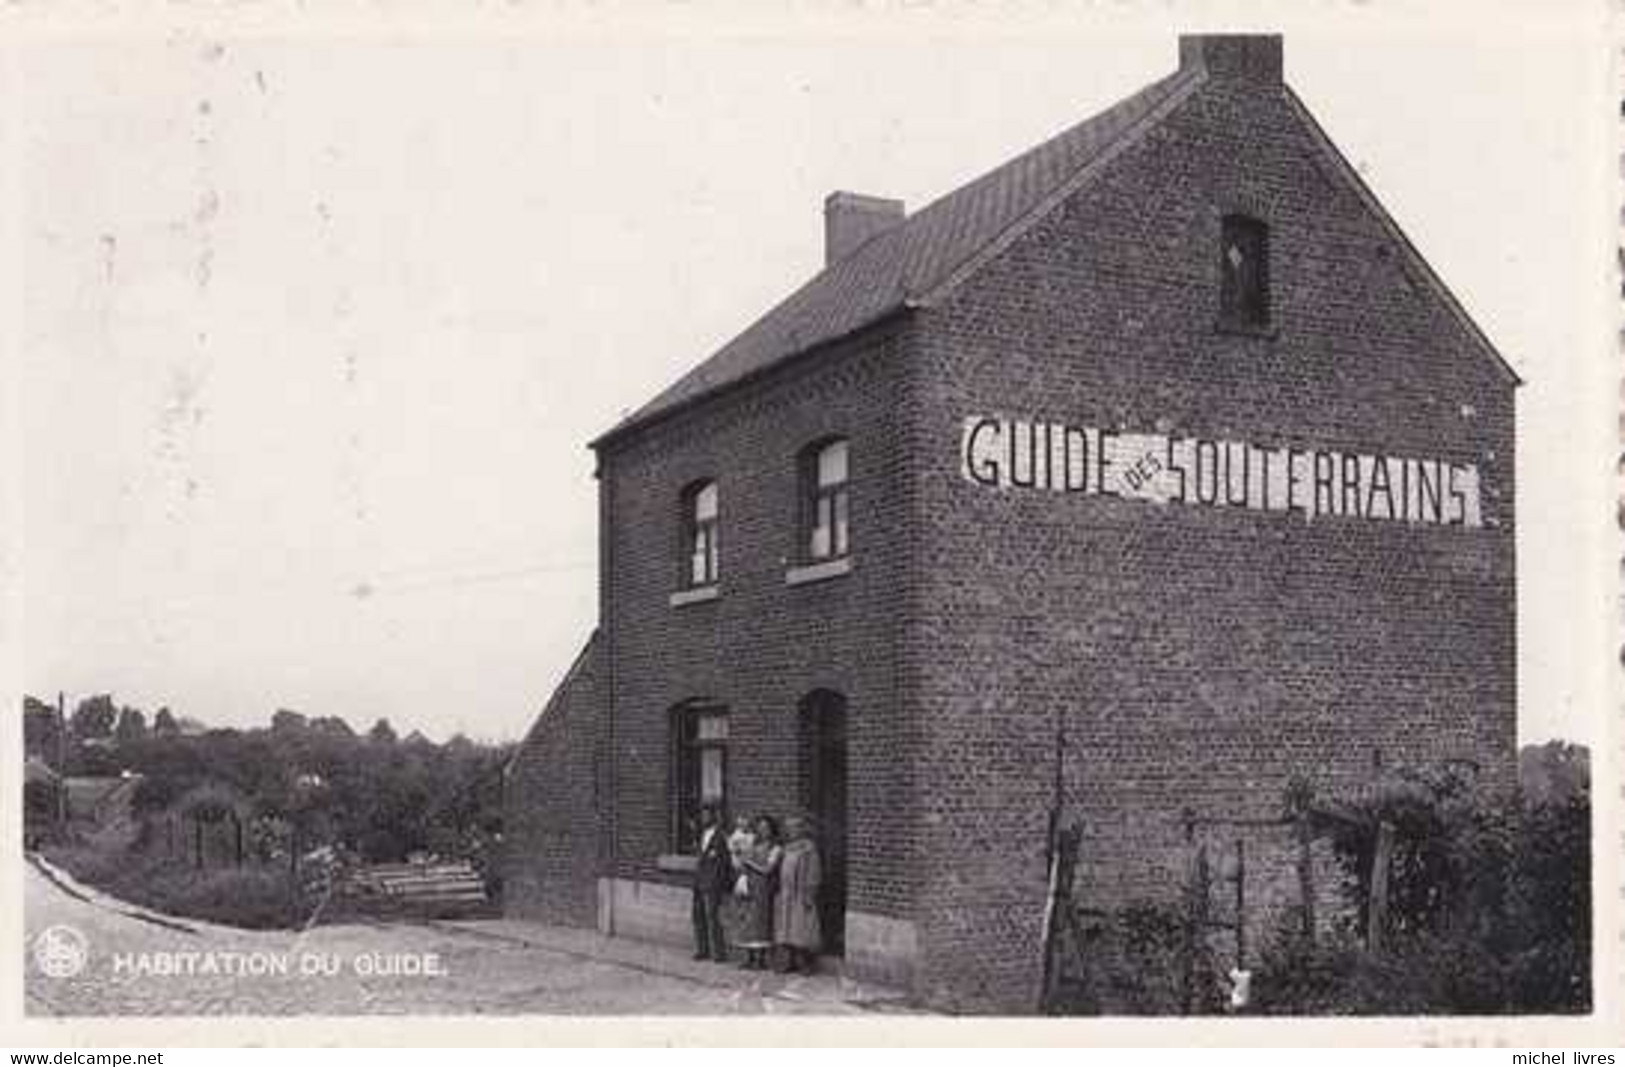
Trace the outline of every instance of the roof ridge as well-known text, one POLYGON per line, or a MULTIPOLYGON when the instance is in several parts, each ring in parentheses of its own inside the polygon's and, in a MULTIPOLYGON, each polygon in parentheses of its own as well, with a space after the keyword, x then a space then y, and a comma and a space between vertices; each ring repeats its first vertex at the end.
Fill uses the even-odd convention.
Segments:
POLYGON ((853 334, 895 314, 941 297, 1084 183, 1206 79, 1200 67, 1177 69, 943 194, 813 275, 666 389, 593 442, 595 448, 629 430, 766 371, 802 353, 853 334))
POLYGON ((550 723, 554 712, 565 695, 568 688, 581 672, 584 666, 600 644, 601 628, 595 626, 544 704, 530 728, 515 746, 507 761, 502 766, 504 775, 515 765, 521 753, 527 749, 545 721, 550 723))
POLYGON ((1138 135, 1153 126, 1180 104, 1206 80, 1206 73, 1200 66, 1178 70, 1137 92, 1124 97, 1105 110, 1073 126, 1010 162, 1014 163, 1077 131, 1084 126, 1110 117, 1160 90, 1166 90, 1168 95, 1112 136, 1099 152, 1081 163, 1067 180, 1059 183, 1047 194, 1016 218, 991 241, 972 251, 960 265, 946 275, 921 298, 922 305, 934 303, 947 295, 984 263, 1006 248, 1036 221, 1073 194, 1090 178, 1137 139, 1138 135))

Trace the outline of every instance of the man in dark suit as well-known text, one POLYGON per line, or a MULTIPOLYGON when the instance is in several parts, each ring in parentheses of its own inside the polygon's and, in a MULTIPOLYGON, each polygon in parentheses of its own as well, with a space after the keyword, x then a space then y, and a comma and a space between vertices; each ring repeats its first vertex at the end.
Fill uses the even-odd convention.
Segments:
POLYGON ((699 823, 698 857, 694 873, 692 912, 695 941, 694 959, 711 959, 723 963, 728 959, 722 924, 721 909, 733 884, 734 874, 724 826, 718 810, 714 805, 708 804, 700 808, 699 823))

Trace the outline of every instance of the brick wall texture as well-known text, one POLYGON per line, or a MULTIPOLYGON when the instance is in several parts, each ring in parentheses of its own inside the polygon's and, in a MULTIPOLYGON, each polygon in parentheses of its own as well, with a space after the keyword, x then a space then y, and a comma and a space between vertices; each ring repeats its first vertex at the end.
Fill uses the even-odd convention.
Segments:
MULTIPOLYGON (((734 811, 792 811, 798 802, 797 703, 816 688, 841 692, 849 703, 850 908, 916 924, 918 989, 936 1002, 972 1010, 1031 1010, 1036 992, 1057 722, 1063 726, 1066 815, 1085 827, 1077 890, 1082 903, 1105 907, 1177 894, 1187 855, 1180 813, 1255 819, 1278 815, 1287 781, 1306 777, 1321 796, 1346 796, 1367 786, 1374 765, 1466 758, 1510 784, 1515 750, 1513 379, 1442 300, 1267 68, 1221 70, 944 297, 605 444, 600 453, 604 522, 602 676, 609 678, 605 869, 622 878, 662 880, 655 858, 670 849, 669 710, 698 697, 730 709, 729 802, 734 811), (986 488, 963 477, 959 450, 964 419, 985 413, 1054 420, 1120 431, 1442 459, 1479 468, 1483 526, 1439 526, 986 488), (821 584, 787 587, 784 570, 795 558, 797 450, 830 433, 851 439, 853 573, 821 584), (1237 210, 1266 221, 1271 236, 1272 330, 1263 336, 1218 330, 1220 219, 1237 210), (679 490, 702 476, 720 485, 722 581, 716 601, 674 608, 679 490)), ((582 772, 551 763, 513 781, 533 804, 580 816, 559 786, 582 772)), ((1255 873, 1265 899, 1289 881, 1290 848, 1260 847, 1255 873)), ((547 849, 540 826, 515 847, 547 849)))
POLYGON ((610 656, 615 688, 616 876, 657 879, 656 858, 672 850, 669 721, 675 705, 697 699, 729 709, 727 804, 734 813, 791 814, 801 803, 800 706, 818 690, 837 692, 847 701, 849 752, 871 755, 852 759, 850 786, 849 907, 903 918, 920 870, 911 857, 918 765, 904 754, 919 750, 898 675, 901 602, 915 537, 908 524, 907 454, 898 441, 903 338, 884 331, 855 339, 760 387, 741 389, 700 410, 659 424, 601 460, 609 512, 610 656), (785 572, 799 562, 797 457, 805 446, 832 434, 850 440, 851 526, 863 536, 853 547, 853 573, 830 581, 790 587, 785 572), (720 594, 716 600, 672 608, 678 573, 678 491, 702 477, 716 479, 720 501, 720 594))
POLYGON ((598 778, 603 769, 597 738, 608 719, 602 640, 593 634, 509 764, 504 779, 504 902, 507 915, 550 923, 590 928, 596 924, 598 874, 607 848, 604 832, 606 810, 598 778))

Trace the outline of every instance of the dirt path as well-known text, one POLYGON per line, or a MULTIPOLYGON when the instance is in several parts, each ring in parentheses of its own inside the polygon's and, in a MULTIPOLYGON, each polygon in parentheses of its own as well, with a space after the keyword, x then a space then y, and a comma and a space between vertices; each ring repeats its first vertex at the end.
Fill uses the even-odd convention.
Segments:
POLYGON ((712 965, 695 965, 677 950, 598 938, 590 934, 508 922, 319 926, 307 932, 245 930, 154 915, 29 865, 25 873, 26 1009, 30 1015, 569 1014, 846 1014, 870 1011, 888 1001, 832 975, 812 978, 765 976, 712 965))

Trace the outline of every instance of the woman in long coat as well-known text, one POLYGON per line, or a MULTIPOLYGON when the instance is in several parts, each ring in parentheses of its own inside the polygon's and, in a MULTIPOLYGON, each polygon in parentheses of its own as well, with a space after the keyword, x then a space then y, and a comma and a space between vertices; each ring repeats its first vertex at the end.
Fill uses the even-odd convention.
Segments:
POLYGON ((779 843, 778 827, 770 816, 762 815, 756 820, 754 841, 743 857, 743 866, 747 882, 748 910, 744 936, 740 943, 746 954, 742 967, 746 969, 765 969, 774 938, 774 902, 783 850, 779 843))
POLYGON ((821 941, 821 930, 817 906, 817 892, 822 876, 820 860, 806 820, 792 817, 786 824, 788 842, 784 848, 779 867, 779 883, 774 912, 774 941, 785 947, 786 965, 791 970, 813 973, 821 941))

